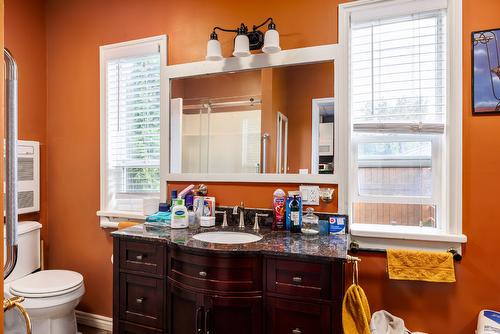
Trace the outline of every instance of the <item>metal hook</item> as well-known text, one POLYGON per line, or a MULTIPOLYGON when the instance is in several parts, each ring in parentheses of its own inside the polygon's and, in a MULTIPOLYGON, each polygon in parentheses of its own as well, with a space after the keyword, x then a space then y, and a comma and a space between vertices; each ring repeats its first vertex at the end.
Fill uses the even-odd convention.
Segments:
POLYGON ((358 285, 359 285, 359 274, 358 265, 358 261, 354 261, 353 264, 353 284, 358 285))
POLYGON ((359 281, 359 271, 358 264, 361 260, 360 258, 348 255, 347 254, 346 261, 353 264, 353 270, 352 268, 353 276, 353 284, 358 285, 359 281))

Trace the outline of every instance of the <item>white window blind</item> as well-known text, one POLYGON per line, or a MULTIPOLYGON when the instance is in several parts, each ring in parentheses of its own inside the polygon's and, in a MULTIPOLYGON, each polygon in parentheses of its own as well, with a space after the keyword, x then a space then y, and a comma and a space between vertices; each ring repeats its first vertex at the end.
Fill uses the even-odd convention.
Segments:
MULTIPOLYGON (((351 111, 353 123, 422 123, 420 129, 426 129, 425 123, 441 123, 445 120, 446 100, 446 10, 434 10, 426 12, 410 14, 398 17, 353 23, 351 29, 351 111)), ((401 128, 400 132, 409 132, 412 130, 401 128)), ((437 131, 441 128, 433 126, 437 131)), ((357 129, 363 129, 358 124, 357 129)))
POLYGON ((352 175, 350 183, 351 210, 354 223, 434 227, 438 227, 443 211, 442 166, 444 159, 443 151, 447 104, 447 75, 446 10, 434 8, 423 12, 416 7, 401 5, 398 16, 389 8, 363 12, 351 18, 350 43, 350 106, 352 130, 351 139, 353 156, 352 175))
POLYGON ((106 190, 107 201, 105 209, 115 211, 142 211, 142 198, 160 194, 160 76, 161 62, 159 42, 145 42, 105 49, 101 55, 103 59, 101 70, 105 73, 104 81, 106 132, 106 190))

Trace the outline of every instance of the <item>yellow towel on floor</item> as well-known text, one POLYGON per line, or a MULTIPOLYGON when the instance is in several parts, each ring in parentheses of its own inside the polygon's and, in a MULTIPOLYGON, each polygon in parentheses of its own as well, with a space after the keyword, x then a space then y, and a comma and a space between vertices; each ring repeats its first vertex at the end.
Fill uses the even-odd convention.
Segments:
POLYGON ((453 255, 448 252, 431 252, 423 251, 403 250, 387 249, 388 270, 389 278, 397 280, 415 280, 433 282, 456 282, 455 277, 453 255))
POLYGON ((345 334, 370 334, 370 329, 369 325, 371 316, 369 305, 365 294, 362 288, 356 284, 352 284, 347 290, 344 297, 343 302, 342 314, 343 328, 345 334))

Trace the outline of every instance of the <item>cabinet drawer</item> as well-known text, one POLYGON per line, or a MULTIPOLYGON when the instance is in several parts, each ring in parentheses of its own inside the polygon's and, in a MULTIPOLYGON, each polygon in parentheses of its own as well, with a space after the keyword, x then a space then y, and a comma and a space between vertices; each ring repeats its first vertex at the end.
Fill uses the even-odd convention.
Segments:
POLYGON ((120 319, 130 321, 135 323, 158 328, 163 328, 164 306, 164 280, 130 274, 120 273, 119 311, 120 319))
POLYGON ((159 334, 163 333, 163 331, 159 329, 152 328, 134 324, 122 321, 120 321, 118 334, 159 334))
POLYGON ((314 298, 330 299, 330 285, 331 281, 330 269, 330 265, 326 263, 315 263, 276 259, 267 259, 267 291, 273 292, 286 295, 314 298))
POLYGON ((175 281, 180 282, 186 285, 208 290, 227 292, 234 292, 241 291, 245 292, 262 291, 262 286, 261 281, 262 269, 260 257, 225 257, 214 255, 206 256, 171 250, 170 257, 169 276, 175 281))
POLYGON ((134 241, 122 240, 120 243, 120 268, 122 269, 138 271, 157 275, 161 275, 164 273, 165 253, 165 248, 161 245, 151 243, 134 241))
POLYGON ((331 328, 331 308, 327 305, 316 303, 310 303, 291 301, 286 299, 269 297, 267 299, 267 333, 278 334, 328 334, 332 333, 331 328))

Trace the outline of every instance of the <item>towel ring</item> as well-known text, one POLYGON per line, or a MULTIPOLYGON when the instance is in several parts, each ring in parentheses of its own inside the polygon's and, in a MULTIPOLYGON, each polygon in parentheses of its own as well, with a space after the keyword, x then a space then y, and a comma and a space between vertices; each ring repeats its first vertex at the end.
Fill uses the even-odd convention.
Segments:
POLYGON ((359 274, 358 265, 358 261, 353 261, 353 284, 358 285, 359 285, 359 274))
POLYGON ((358 285, 359 281, 359 272, 358 263, 362 261, 361 260, 359 257, 348 255, 347 254, 346 261, 353 264, 353 270, 352 268, 353 276, 353 284, 358 285))

